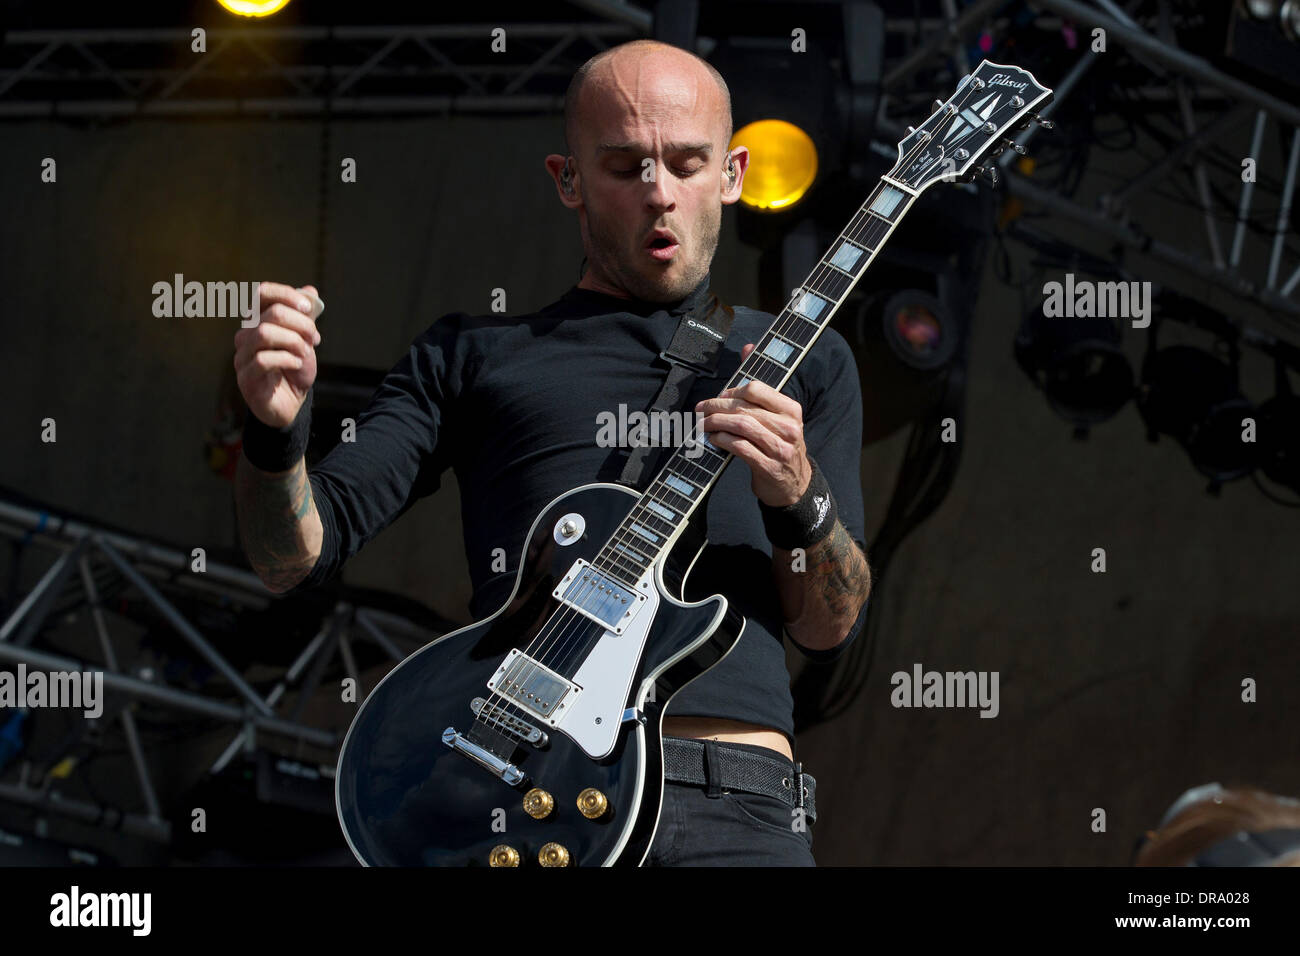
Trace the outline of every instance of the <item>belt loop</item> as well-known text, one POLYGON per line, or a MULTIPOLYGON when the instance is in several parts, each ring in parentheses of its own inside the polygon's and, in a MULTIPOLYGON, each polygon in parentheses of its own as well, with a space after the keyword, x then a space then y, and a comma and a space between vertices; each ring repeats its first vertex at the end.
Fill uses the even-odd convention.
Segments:
POLYGON ((722 793, 721 782, 721 770, 718 755, 717 741, 707 738, 704 742, 704 761, 707 787, 705 792, 709 798, 720 798, 722 793))

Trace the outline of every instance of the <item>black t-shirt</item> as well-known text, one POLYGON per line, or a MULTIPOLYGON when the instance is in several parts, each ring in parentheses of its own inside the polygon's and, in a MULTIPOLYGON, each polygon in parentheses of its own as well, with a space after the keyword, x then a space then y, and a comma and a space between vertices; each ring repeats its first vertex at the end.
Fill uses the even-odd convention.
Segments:
MULTIPOLYGON (((316 586, 336 574, 346 560, 420 498, 438 489, 444 469, 454 468, 461 492, 464 545, 473 587, 470 609, 477 621, 493 613, 510 594, 525 536, 540 511, 556 497, 580 484, 617 481, 630 449, 601 446, 598 425, 625 404, 628 413, 648 410, 667 374, 657 355, 669 345, 681 315, 707 291, 708 278, 684 300, 667 304, 621 299, 573 286, 561 299, 529 316, 447 314, 419 336, 385 378, 356 424, 355 441, 338 444, 308 475, 325 534, 320 559, 296 591, 316 586), (493 572, 493 551, 504 548, 507 571, 493 572)), ((708 546, 691 571, 685 590, 688 601, 722 592, 748 620, 733 652, 671 699, 667 714, 729 718, 777 728, 793 740, 792 700, 783 644, 783 618, 772 576, 771 555, 747 463, 734 457, 707 499, 708 546)), ((831 486, 841 522, 860 545, 864 540, 859 468, 862 412, 856 364, 843 337, 828 327, 782 389, 803 406, 805 445, 831 486)), ((739 366, 742 346, 759 342, 776 317, 738 306, 714 379, 698 377, 683 411, 693 413, 696 402, 716 396, 739 366)), ((832 659, 844 650, 861 627, 866 608, 847 639, 830 652, 801 651, 815 659, 832 659)))

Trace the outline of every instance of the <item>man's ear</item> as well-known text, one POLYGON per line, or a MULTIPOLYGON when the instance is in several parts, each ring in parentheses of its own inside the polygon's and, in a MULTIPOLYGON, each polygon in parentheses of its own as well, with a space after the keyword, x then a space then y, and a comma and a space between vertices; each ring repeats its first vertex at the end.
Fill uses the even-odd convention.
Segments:
POLYGON ((742 192, 744 176, 748 166, 749 155, 747 147, 737 145, 730 153, 730 169, 728 162, 728 158, 724 156, 722 164, 722 191, 721 200, 723 204, 733 204, 739 201, 742 192))
POLYGON ((546 156, 545 164, 547 169, 554 181, 561 201, 567 208, 576 209, 581 205, 580 193, 577 186, 576 164, 572 161, 572 157, 555 154, 546 156))

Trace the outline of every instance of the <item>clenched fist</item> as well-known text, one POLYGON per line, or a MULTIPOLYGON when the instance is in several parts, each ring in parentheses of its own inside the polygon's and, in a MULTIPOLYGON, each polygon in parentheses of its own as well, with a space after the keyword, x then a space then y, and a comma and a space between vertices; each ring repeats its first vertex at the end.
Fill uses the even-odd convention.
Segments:
POLYGON ((239 329, 234 338, 235 350, 234 361, 238 386, 251 412, 267 426, 283 429, 294 421, 317 374, 315 347, 322 341, 315 322, 325 307, 311 284, 298 289, 279 283, 261 282, 259 297, 260 321, 255 327, 239 329))

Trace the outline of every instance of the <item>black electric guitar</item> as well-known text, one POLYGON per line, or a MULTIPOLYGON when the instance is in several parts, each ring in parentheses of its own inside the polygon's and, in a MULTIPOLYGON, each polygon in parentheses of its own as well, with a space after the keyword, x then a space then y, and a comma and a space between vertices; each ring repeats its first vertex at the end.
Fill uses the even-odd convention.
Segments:
MULTIPOLYGON (((353 853, 367 865, 464 866, 640 865, 657 829, 663 782, 661 717, 673 694, 731 652, 745 622, 721 594, 691 604, 681 600, 685 578, 705 542, 688 520, 732 458, 697 432, 690 445, 677 448, 643 494, 610 482, 583 485, 555 499, 532 523, 511 596, 491 617, 433 641, 391 670, 362 704, 344 742, 337 767, 336 800, 340 822, 353 853)), ((970 181, 984 157, 1009 147, 1005 137, 1035 119, 1052 94, 1023 69, 984 61, 933 114, 898 145, 899 161, 882 179, 726 386, 758 380, 780 390, 920 193, 939 181, 970 181)))

